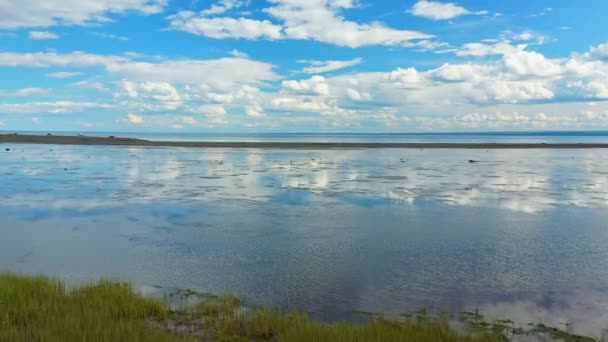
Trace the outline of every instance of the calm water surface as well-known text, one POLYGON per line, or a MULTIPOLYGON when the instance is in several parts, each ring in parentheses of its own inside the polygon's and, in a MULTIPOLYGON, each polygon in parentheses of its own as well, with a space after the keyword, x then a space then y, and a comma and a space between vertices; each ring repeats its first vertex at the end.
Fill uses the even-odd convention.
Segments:
POLYGON ((300 307, 323 319, 348 318, 354 309, 399 313, 427 306, 437 310, 459 311, 479 307, 491 317, 515 319, 522 323, 542 321, 598 337, 608 324, 608 150, 341 150, 309 151, 238 149, 195 149, 30 145, 0 145, 0 271, 43 273, 78 282, 107 276, 130 280, 139 285, 194 289, 203 292, 239 294, 254 302, 270 303, 282 308, 300 307), (470 165, 469 158, 482 161, 470 165))

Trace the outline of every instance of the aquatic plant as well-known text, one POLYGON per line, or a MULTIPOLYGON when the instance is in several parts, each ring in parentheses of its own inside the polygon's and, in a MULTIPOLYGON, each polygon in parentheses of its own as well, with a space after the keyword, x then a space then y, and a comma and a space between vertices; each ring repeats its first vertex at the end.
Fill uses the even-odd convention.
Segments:
POLYGON ((91 284, 69 290, 62 281, 42 276, 23 276, 11 274, 0 274, 0 341, 162 341, 193 340, 178 337, 165 331, 150 326, 149 321, 161 321, 167 319, 169 314, 163 303, 137 295, 129 284, 102 280, 91 284))
MULTIPOLYGON (((87 285, 69 289, 64 282, 43 276, 27 276, 11 274, 0 274, 0 341, 249 341, 350 341, 471 341, 490 342, 509 341, 518 335, 531 335, 544 336, 554 340, 584 342, 595 341, 587 337, 572 335, 567 332, 540 324, 533 325, 531 329, 526 330, 519 328, 510 320, 488 322, 478 310, 462 313, 462 320, 467 324, 465 329, 454 329, 452 315, 447 313, 433 315, 426 309, 389 318, 382 314, 360 311, 366 318, 363 323, 351 322, 327 323, 310 319, 306 313, 295 311, 283 313, 267 306, 247 306, 243 299, 233 296, 199 296, 203 300, 198 304, 175 311, 169 311, 164 303, 138 295, 129 283, 103 280, 87 285)), ((180 294, 187 297, 198 295, 193 290, 187 290, 180 294)))

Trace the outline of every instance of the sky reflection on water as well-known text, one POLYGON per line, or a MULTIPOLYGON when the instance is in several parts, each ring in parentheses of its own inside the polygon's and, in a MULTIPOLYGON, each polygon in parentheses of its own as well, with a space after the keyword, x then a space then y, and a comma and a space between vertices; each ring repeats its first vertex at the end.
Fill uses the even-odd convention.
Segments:
POLYGON ((323 151, 191 149, 72 146, 18 145, 0 155, 0 217, 0 270, 47 273, 78 281, 104 276, 132 280, 138 284, 185 288, 217 293, 230 292, 283 307, 300 307, 322 317, 333 319, 347 316, 352 310, 380 310, 396 313, 415 309, 422 305, 441 310, 459 310, 479 306, 491 315, 569 323, 574 331, 597 334, 605 327, 608 298, 608 150, 345 150, 323 151))

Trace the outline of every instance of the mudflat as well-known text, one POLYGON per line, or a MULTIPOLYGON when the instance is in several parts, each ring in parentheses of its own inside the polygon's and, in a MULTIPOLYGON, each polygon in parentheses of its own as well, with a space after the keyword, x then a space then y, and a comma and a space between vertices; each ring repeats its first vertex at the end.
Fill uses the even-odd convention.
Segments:
POLYGON ((447 149, 451 148, 464 149, 573 149, 608 148, 608 143, 466 143, 430 143, 426 142, 418 143, 352 142, 260 142, 216 141, 156 141, 124 137, 116 137, 49 135, 0 134, 0 143, 58 144, 71 145, 104 145, 158 147, 182 147, 205 148, 266 148, 289 149, 361 149, 384 148, 408 148, 415 149, 426 148, 430 149, 435 148, 447 149))

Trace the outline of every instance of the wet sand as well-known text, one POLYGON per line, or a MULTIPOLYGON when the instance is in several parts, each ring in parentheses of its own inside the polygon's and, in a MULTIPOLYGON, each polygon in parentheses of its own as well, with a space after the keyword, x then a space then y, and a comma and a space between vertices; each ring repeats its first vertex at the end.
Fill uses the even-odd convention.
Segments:
POLYGON ((159 147, 187 147, 210 148, 266 148, 289 149, 361 149, 384 148, 408 148, 412 149, 429 148, 488 149, 573 149, 608 148, 608 143, 465 143, 430 143, 426 142, 418 143, 350 142, 236 142, 214 141, 155 141, 124 137, 65 136, 55 135, 34 135, 0 134, 0 143, 45 144, 84 145, 105 145, 128 146, 159 147))

